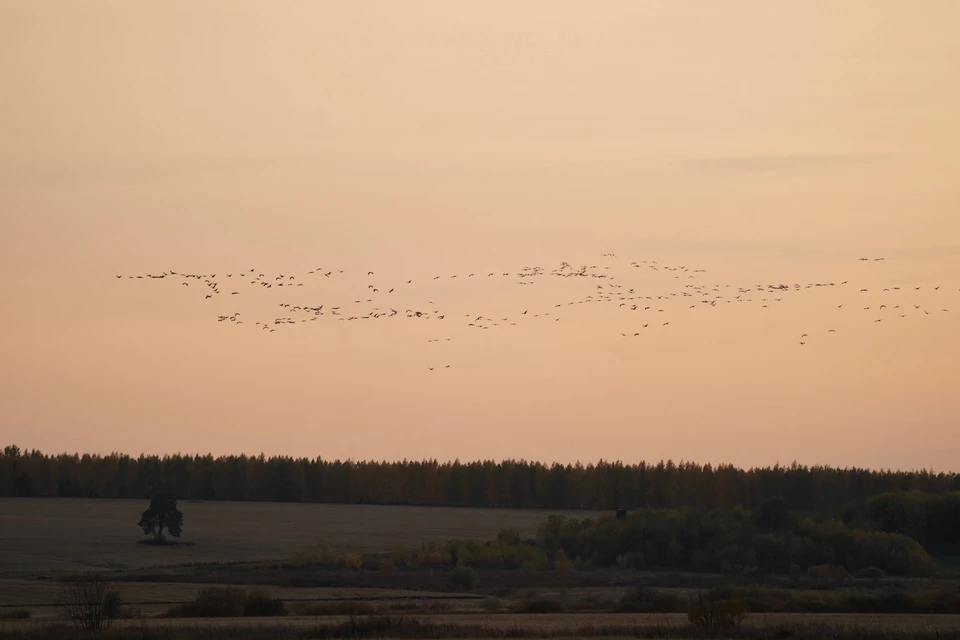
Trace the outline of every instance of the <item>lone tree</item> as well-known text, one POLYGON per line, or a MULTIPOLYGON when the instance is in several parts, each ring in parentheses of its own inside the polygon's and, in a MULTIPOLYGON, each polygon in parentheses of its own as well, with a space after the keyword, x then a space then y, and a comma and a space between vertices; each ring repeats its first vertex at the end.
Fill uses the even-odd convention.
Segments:
POLYGON ((156 543, 163 543, 163 531, 165 527, 172 536, 180 537, 183 518, 183 514, 177 508, 177 498, 172 494, 159 494, 151 500, 149 508, 142 513, 138 526, 143 529, 145 535, 154 535, 156 543))

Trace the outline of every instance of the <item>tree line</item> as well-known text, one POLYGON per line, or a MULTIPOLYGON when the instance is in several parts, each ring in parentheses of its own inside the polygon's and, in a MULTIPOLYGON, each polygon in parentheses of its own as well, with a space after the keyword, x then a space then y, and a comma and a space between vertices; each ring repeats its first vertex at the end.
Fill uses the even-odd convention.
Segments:
POLYGON ((765 502, 758 513, 738 508, 730 510, 679 509, 641 510, 622 520, 613 518, 579 519, 554 515, 537 531, 538 546, 554 557, 581 558, 596 566, 669 567, 705 572, 743 575, 758 571, 785 574, 801 571, 810 575, 810 568, 841 567, 851 573, 874 567, 895 575, 929 576, 933 568, 932 558, 917 541, 902 534, 857 529, 828 518, 803 516, 783 509, 784 518, 764 518, 765 506, 781 501, 772 499, 765 502))
POLYGON ((235 455, 228 456, 196 455, 49 454, 34 450, 24 452, 11 444, 0 454, 0 496, 147 498, 167 491, 181 499, 266 501, 569 509, 659 508, 686 507, 708 508, 759 507, 767 498, 783 498, 791 509, 839 514, 846 508, 883 493, 909 491, 937 493, 960 489, 959 475, 926 471, 898 471, 799 465, 740 468, 733 466, 666 461, 634 464, 602 461, 588 464, 550 464, 521 460, 459 462, 440 462, 436 460, 385 462, 235 455))
MULTIPOLYGON (((494 540, 460 539, 427 542, 388 554, 339 553, 335 548, 296 552, 290 558, 291 568, 332 568, 380 570, 468 567, 481 570, 564 571, 617 567, 644 570, 671 569, 761 579, 773 574, 790 576, 796 583, 816 588, 843 583, 854 577, 873 580, 887 575, 928 576, 934 571, 934 559, 919 541, 898 530, 907 523, 894 519, 877 521, 867 516, 853 520, 790 510, 781 498, 766 499, 758 509, 686 508, 639 509, 615 516, 612 512, 581 518, 558 514, 548 516, 531 538, 523 538, 516 529, 502 529, 494 540)), ((936 517, 943 518, 938 541, 943 544, 960 543, 960 519, 944 510, 936 517)), ((883 518, 891 517, 884 504, 914 499, 910 493, 883 494, 869 501, 863 510, 883 518)), ((960 491, 938 495, 950 497, 942 503, 960 501, 960 491)), ((960 599, 955 600, 956 608, 960 612, 960 599)))

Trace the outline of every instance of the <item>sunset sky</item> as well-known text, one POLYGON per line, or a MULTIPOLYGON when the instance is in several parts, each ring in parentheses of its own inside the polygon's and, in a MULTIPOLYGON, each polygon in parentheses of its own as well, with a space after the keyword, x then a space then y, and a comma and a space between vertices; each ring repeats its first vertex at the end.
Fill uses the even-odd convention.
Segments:
POLYGON ((112 1, 0 0, 0 443, 47 451, 260 453, 363 459, 687 460, 755 465, 799 463, 960 470, 960 2, 953 0, 718 1, 659 0, 518 2, 242 0, 112 1), (330 315, 269 333, 253 324, 286 315, 284 304, 342 306, 345 314, 393 305, 399 316, 347 322, 330 315), (678 295, 645 312, 609 303, 573 304, 612 282, 647 297, 678 295), (540 277, 527 286, 511 275, 528 266, 555 267, 594 265, 608 279, 540 277), (227 283, 223 274, 248 270, 294 275, 305 286, 285 289, 227 283), (218 275, 223 294, 205 300, 202 283, 127 278, 171 271, 218 275), (750 302, 728 302, 742 286, 831 282, 837 286, 748 295, 750 302), (679 297, 693 283, 721 289, 716 307, 679 297), (694 275, 629 265, 643 260, 707 271, 694 275), (517 322, 483 330, 467 326, 475 314, 517 322), (447 318, 406 319, 407 308, 437 310, 447 318), (216 320, 240 310, 245 325, 216 320), (321 266, 338 277, 306 273, 321 266))

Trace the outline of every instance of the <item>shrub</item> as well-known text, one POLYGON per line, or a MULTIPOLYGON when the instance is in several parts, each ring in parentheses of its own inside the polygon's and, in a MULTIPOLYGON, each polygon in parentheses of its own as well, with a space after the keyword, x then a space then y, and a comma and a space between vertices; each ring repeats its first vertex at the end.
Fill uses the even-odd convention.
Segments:
POLYGON ((396 570, 396 566, 393 560, 389 559, 383 559, 380 563, 380 571, 385 574, 393 574, 396 570))
POLYGON ((415 568, 417 565, 416 551, 406 550, 407 549, 396 552, 394 560, 395 564, 400 567, 404 567, 415 568))
POLYGON ((363 557, 358 553, 348 553, 344 558, 344 566, 348 569, 361 569, 363 565, 363 557))
POLYGON ((688 620, 699 629, 711 630, 728 629, 739 627, 742 622, 748 615, 745 605, 739 599, 716 599, 699 591, 696 598, 692 598, 688 611, 688 620))
POLYGON ((571 571, 575 568, 573 563, 561 550, 554 561, 554 570, 560 572, 566 572, 571 571))
POLYGON ((595 612, 615 610, 615 603, 611 600, 591 595, 580 598, 570 599, 563 597, 561 600, 567 612, 595 612))
POLYGON ((880 579, 886 577, 886 573, 880 568, 875 566, 871 566, 861 570, 854 574, 854 577, 860 579, 880 579))
POLYGON ((638 569, 643 569, 645 566, 645 557, 643 553, 639 551, 633 551, 625 554, 625 562, 629 568, 638 569))
POLYGON ((258 591, 254 591, 248 594, 244 603, 243 612, 243 616, 259 617, 280 616, 285 614, 285 605, 283 601, 277 598, 273 598, 262 592, 258 591))
POLYGON ((801 567, 798 564, 794 563, 790 566, 788 573, 789 576, 793 581, 798 582, 802 580, 804 576, 804 573, 801 567))
POLYGON ((109 588, 105 594, 104 603, 105 614, 108 620, 115 620, 124 617, 122 603, 119 592, 109 588))
POLYGON ((477 587, 478 580, 476 572, 470 567, 461 566, 454 569, 451 573, 450 578, 451 584, 454 588, 464 590, 471 590, 477 587))
POLYGON ((494 597, 492 598, 488 598, 482 601, 480 606, 483 610, 488 611, 499 611, 502 607, 502 601, 498 598, 494 597))
POLYGON ((181 605, 171 610, 170 614, 176 617, 241 617, 243 613, 247 595, 245 589, 234 587, 208 587, 201 590, 195 597, 194 602, 181 605))
POLYGON ((30 611, 22 608, 0 611, 0 620, 16 620, 29 619, 31 615, 30 611))
POLYGON ((498 542, 507 545, 515 545, 520 543, 520 533, 514 528, 507 528, 499 531, 497 537, 498 542))
POLYGON ((286 605, 279 599, 273 598, 260 591, 248 591, 238 587, 208 587, 201 590, 196 596, 193 602, 175 606, 167 611, 166 617, 188 617, 215 618, 248 616, 259 617, 284 615, 286 605))
POLYGON ((96 632, 109 626, 112 621, 119 616, 120 602, 119 595, 101 575, 94 573, 74 577, 61 589, 60 598, 68 617, 79 630, 87 632, 96 632))
POLYGON ((440 566, 450 563, 450 553, 444 549, 440 549, 433 545, 425 544, 418 552, 414 562, 418 565, 429 566, 440 566))
POLYGON ((642 586, 626 591, 619 602, 613 610, 618 613, 678 613, 686 610, 684 601, 677 593, 665 590, 647 588, 642 586))
POLYGON ((816 565, 808 567, 807 572, 807 576, 808 580, 816 584, 825 584, 842 583, 851 580, 849 572, 842 566, 836 566, 824 564, 822 565, 816 565))
POLYGON ((522 613, 563 613, 567 610, 562 602, 558 600, 546 599, 540 599, 525 604, 521 609, 522 613))

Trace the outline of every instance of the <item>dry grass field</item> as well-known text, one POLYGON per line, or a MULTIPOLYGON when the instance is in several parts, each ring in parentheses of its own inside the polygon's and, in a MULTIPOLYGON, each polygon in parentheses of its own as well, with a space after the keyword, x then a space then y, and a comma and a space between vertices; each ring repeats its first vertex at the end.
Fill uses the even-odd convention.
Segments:
MULTIPOLYGON (((684 614, 518 614, 457 613, 445 614, 412 615, 405 618, 445 628, 456 626, 483 629, 492 634, 507 632, 519 637, 576 637, 576 630, 594 630, 590 635, 612 636, 610 630, 622 629, 624 637, 636 637, 638 630, 655 628, 676 630, 675 638, 704 636, 693 633, 684 614), (603 634, 595 632, 605 628, 603 634)), ((830 630, 830 637, 839 632, 852 637, 864 637, 867 632, 880 631, 901 637, 911 637, 915 634, 955 634, 960 627, 957 615, 834 614, 759 614, 749 617, 743 624, 744 628, 765 629, 790 628, 795 630, 814 629, 830 630)), ((295 635, 295 631, 345 623, 350 619, 344 616, 304 617, 287 616, 280 618, 206 619, 154 619, 147 622, 153 633, 164 629, 179 628, 192 630, 196 637, 203 637, 203 630, 234 628, 275 630, 277 638, 295 635)), ((48 624, 41 620, 0 621, 0 631, 39 629, 48 624)), ((135 630, 144 625, 141 620, 117 620, 111 628, 116 631, 135 630)))
MULTIPOLYGON (((464 614, 457 613, 412 616, 417 619, 437 624, 479 625, 497 630, 518 628, 530 631, 555 632, 586 627, 620 626, 626 629, 653 626, 672 626, 682 630, 689 626, 686 614, 620 614, 598 613, 560 614, 520 614, 502 613, 498 614, 478 613, 464 614)), ((960 624, 959 616, 945 615, 832 614, 757 614, 747 619, 744 625, 757 627, 786 625, 795 626, 820 624, 842 627, 904 631, 956 630, 960 624)), ((315 625, 319 622, 328 623, 344 622, 349 618, 340 616, 319 619, 315 617, 259 618, 245 620, 250 624, 273 625, 315 625)), ((177 620, 158 621, 173 625, 219 624, 217 620, 177 620)), ((119 624, 133 624, 135 621, 119 621, 119 624)))
MULTIPOLYGON (((267 586, 258 589, 267 595, 284 600, 289 606, 298 603, 339 602, 344 600, 381 603, 386 608, 398 602, 406 604, 418 603, 424 606, 442 599, 450 611, 462 612, 479 611, 482 597, 438 592, 372 588, 330 588, 326 587, 290 588, 267 586)), ((138 614, 150 617, 162 614, 173 605, 192 601, 202 589, 213 586, 223 586, 198 583, 157 582, 118 582, 111 585, 118 591, 123 602, 138 614)), ((61 583, 44 580, 0 579, 0 614, 5 610, 20 608, 29 610, 33 619, 47 620, 62 616, 59 598, 61 583)))
MULTIPOLYGON (((480 539, 493 538, 500 529, 512 527, 530 536, 551 512, 537 510, 310 504, 218 502, 181 502, 179 506, 184 515, 182 545, 161 547, 137 544, 145 538, 135 525, 148 500, 49 499, 0 498, 0 577, 32 577, 55 573, 92 570, 131 569, 163 565, 286 559, 294 552, 329 547, 367 552, 388 551, 425 542, 459 537, 480 539)), ((581 518, 597 512, 566 512, 581 518)))

